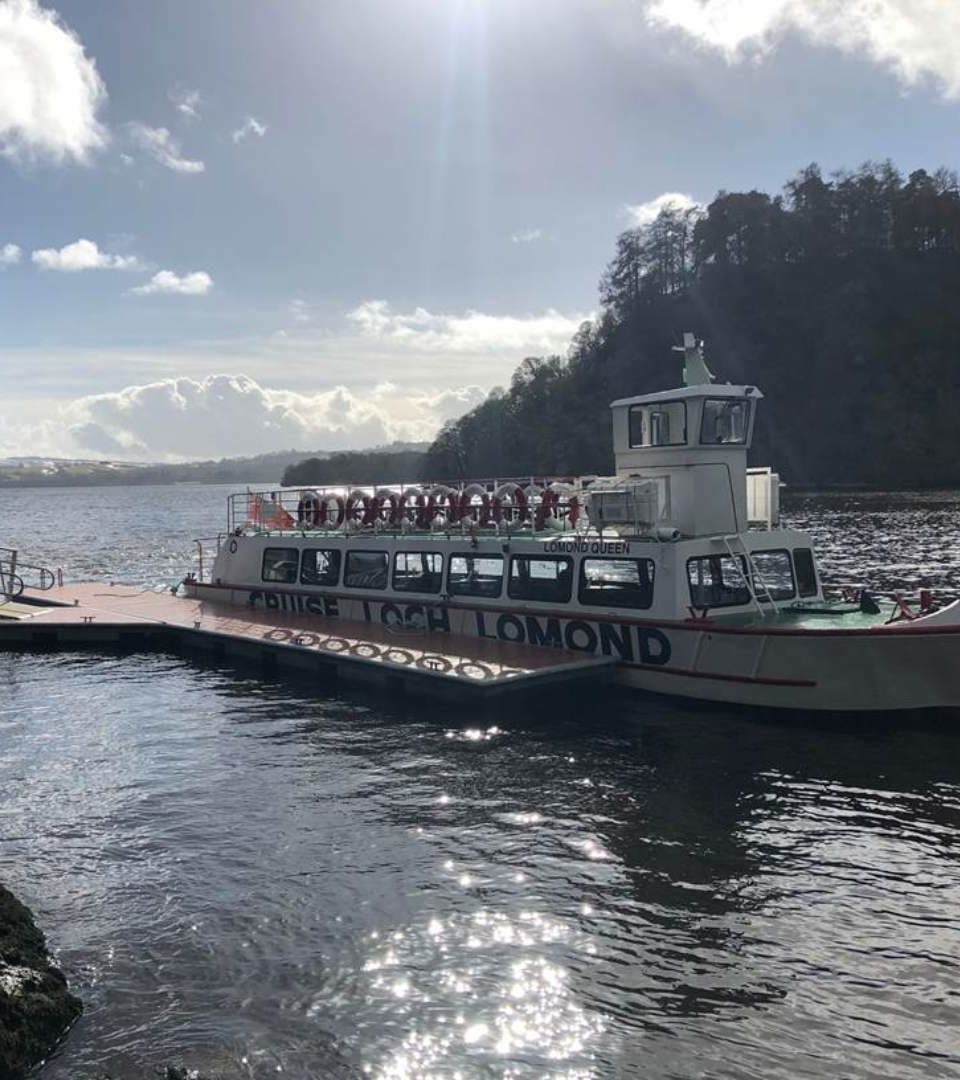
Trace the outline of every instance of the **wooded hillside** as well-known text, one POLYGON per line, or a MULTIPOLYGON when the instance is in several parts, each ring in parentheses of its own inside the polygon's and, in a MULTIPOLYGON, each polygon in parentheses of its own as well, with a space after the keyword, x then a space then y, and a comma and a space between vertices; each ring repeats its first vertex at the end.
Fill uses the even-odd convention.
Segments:
POLYGON ((791 484, 865 483, 899 487, 960 485, 960 187, 955 173, 918 171, 905 178, 888 162, 824 178, 816 164, 806 168, 775 197, 758 191, 719 194, 704 212, 667 209, 651 225, 622 233, 600 284, 601 311, 597 322, 582 325, 566 356, 524 359, 507 389, 493 391, 483 404, 443 429, 429 451, 425 472, 433 477, 612 471, 609 404, 614 398, 669 388, 680 382, 681 363, 671 349, 688 329, 706 341, 706 360, 719 381, 757 384, 763 392, 752 463, 774 465, 791 484))

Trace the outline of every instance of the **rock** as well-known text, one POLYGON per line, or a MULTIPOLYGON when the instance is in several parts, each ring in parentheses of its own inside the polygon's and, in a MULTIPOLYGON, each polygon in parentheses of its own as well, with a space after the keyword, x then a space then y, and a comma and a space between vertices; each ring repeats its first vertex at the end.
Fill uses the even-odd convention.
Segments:
POLYGON ((0 885, 0 1077, 16 1080, 25 1075, 28 1069, 45 1058, 82 1011, 81 1002, 68 991, 65 978, 50 962, 43 934, 36 926, 29 910, 0 885))

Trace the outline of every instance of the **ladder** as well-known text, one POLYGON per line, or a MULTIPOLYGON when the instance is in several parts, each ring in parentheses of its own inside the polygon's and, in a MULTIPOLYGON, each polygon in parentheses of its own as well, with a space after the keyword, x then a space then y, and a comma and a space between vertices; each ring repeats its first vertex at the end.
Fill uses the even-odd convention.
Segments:
POLYGON ((725 535, 721 538, 731 558, 735 563, 739 554, 745 561, 748 572, 746 576, 746 585, 752 601, 760 615, 764 617, 769 610, 778 615, 780 609, 762 576, 758 575, 750 552, 741 533, 725 535), (755 586, 758 582, 769 606, 765 608, 762 604, 755 586), (739 542, 740 552, 735 551, 732 542, 739 542))

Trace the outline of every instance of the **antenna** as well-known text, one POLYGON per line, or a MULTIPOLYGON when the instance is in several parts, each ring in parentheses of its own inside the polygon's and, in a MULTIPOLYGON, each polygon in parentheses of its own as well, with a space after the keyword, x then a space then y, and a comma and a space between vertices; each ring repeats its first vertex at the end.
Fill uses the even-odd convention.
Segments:
POLYGON ((673 346, 672 351, 684 353, 684 368, 683 375, 685 387, 707 385, 715 381, 715 377, 707 368, 704 358, 702 340, 698 343, 693 333, 684 332, 682 346, 673 346))

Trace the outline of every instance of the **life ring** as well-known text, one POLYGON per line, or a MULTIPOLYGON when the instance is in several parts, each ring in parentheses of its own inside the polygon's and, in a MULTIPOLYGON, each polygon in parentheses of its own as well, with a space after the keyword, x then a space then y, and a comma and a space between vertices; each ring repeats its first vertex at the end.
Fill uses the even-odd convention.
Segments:
POLYGON ((437 673, 446 673, 450 671, 453 665, 447 658, 436 654, 423 654, 416 662, 416 666, 420 669, 437 673))
POLYGON ((336 529, 341 528, 344 523, 346 510, 344 500, 339 496, 326 496, 320 502, 319 523, 321 527, 326 526, 336 529), (335 513, 331 522, 331 503, 335 513))
POLYGON ((349 650, 350 644, 347 640, 337 637, 330 637, 318 643, 319 647, 332 652, 343 652, 349 650))
POLYGON ((383 523, 389 525, 399 525, 402 512, 402 499, 397 493, 388 489, 380 489, 374 494, 378 501, 378 513, 383 523))
POLYGON ((460 499, 460 520, 462 525, 472 523, 484 526, 490 524, 490 497, 486 490, 479 484, 471 484, 463 489, 460 499), (473 497, 479 497, 480 501, 479 507, 472 503, 473 497))
POLYGON ((357 642, 349 648, 349 652, 353 655, 366 659, 378 659, 382 656, 381 648, 369 642, 357 642))
POLYGON ((390 663, 403 666, 408 665, 414 662, 414 655, 407 650, 398 648, 388 648, 383 654, 382 658, 390 663))
POLYGON ((307 527, 315 527, 320 524, 321 508, 321 498, 317 492, 310 490, 302 493, 299 499, 297 509, 297 521, 299 525, 307 527))
POLYGON ((459 664, 454 669, 456 673, 465 677, 479 681, 493 677, 493 672, 485 665, 479 662, 471 661, 464 661, 459 664))
POLYGON ((320 635, 310 632, 298 633, 292 640, 292 644, 303 647, 312 647, 317 646, 320 642, 320 635))
POLYGON ((235 554, 238 549, 238 544, 236 539, 231 539, 229 543, 228 548, 230 554, 235 554))
POLYGON ((263 639, 274 642, 284 642, 289 641, 292 636, 292 631, 282 628, 273 628, 263 634, 263 639))
POLYGON ((543 492, 535 516, 535 530, 539 531, 545 528, 549 518, 554 517, 556 509, 559 503, 559 497, 557 493, 548 489, 549 490, 543 492))
POLYGON ((424 531, 429 530, 436 512, 436 500, 432 494, 422 495, 417 498, 417 506, 415 522, 417 528, 424 531))
POLYGON ((364 501, 364 511, 361 522, 362 526, 372 526, 380 524, 381 520, 381 509, 382 505, 381 500, 377 495, 367 497, 364 501))

